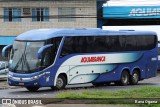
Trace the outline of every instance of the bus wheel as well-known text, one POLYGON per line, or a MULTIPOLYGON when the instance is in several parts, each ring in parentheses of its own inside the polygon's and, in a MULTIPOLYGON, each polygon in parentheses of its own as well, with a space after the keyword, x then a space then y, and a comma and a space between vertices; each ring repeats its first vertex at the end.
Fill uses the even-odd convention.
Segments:
POLYGON ((31 92, 35 92, 40 88, 38 87, 26 87, 27 90, 31 92))
MULTIPOLYGON (((67 82, 65 77, 62 75, 58 76, 58 77, 56 81, 56 86, 54 88, 55 89, 57 90, 64 89, 66 85, 66 81, 67 82)), ((52 88, 53 90, 53 87, 51 87, 52 88)))
POLYGON ((118 83, 123 86, 124 86, 128 85, 129 81, 129 75, 127 71, 125 70, 124 70, 121 75, 121 78, 119 82, 118 83))
POLYGON ((133 73, 130 78, 130 84, 132 85, 136 85, 138 83, 139 79, 139 72, 136 70, 134 70, 133 73))

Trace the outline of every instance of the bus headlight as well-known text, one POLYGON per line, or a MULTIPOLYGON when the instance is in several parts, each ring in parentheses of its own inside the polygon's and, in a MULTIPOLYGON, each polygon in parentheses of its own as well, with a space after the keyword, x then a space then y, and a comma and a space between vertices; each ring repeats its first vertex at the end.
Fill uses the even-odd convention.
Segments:
POLYGON ((13 76, 9 74, 8 77, 9 78, 11 78, 13 76))
POLYGON ((31 78, 36 79, 40 77, 38 76, 35 76, 31 78))
POLYGON ((31 79, 36 79, 46 74, 44 73, 41 74, 36 76, 31 77, 33 78, 31 79))

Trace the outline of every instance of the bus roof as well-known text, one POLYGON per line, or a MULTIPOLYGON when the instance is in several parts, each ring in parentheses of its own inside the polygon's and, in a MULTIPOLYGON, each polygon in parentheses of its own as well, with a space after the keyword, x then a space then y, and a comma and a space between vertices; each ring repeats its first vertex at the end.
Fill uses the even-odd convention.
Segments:
POLYGON ((104 30, 96 28, 84 28, 78 29, 74 28, 66 29, 62 28, 64 29, 37 29, 28 31, 23 33, 18 36, 17 36, 15 40, 30 41, 36 41, 45 40, 56 37, 65 36, 101 36, 108 35, 112 36, 117 35, 156 35, 156 33, 155 32, 147 31, 118 31, 104 30))
POLYGON ((103 30, 117 30, 115 31, 124 30, 129 30, 142 31, 151 31, 156 32, 158 37, 158 41, 160 41, 160 29, 159 31, 160 27, 159 25, 135 25, 133 26, 103 26, 103 30))

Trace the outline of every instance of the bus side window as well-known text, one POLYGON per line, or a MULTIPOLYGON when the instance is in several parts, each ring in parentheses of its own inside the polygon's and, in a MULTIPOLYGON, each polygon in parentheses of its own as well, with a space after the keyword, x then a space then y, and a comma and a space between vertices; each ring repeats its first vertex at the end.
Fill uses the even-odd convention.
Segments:
POLYGON ((106 52, 107 50, 106 43, 105 39, 106 41, 106 37, 104 36, 100 36, 102 37, 98 37, 96 38, 94 43, 95 43, 94 49, 95 47, 95 52, 106 52))
POLYGON ((65 41, 64 42, 61 54, 61 57, 71 54, 78 53, 82 53, 86 52, 86 48, 87 42, 86 41, 86 37, 81 36, 77 36, 75 37, 66 37, 65 41))
POLYGON ((79 50, 79 53, 86 53, 87 51, 87 38, 85 37, 78 37, 79 39, 78 38, 79 42, 78 40, 79 44, 78 46, 79 50))
POLYGON ((62 37, 55 37, 57 38, 53 38, 46 41, 46 44, 53 44, 53 46, 48 49, 47 49, 45 53, 42 61, 42 65, 48 67, 46 66, 51 66, 49 65, 53 64, 54 60, 55 60, 56 54, 58 50, 59 45, 61 41, 62 37))
POLYGON ((66 37, 63 44, 62 50, 60 56, 63 57, 71 53, 72 53, 73 46, 72 48, 73 40, 73 38, 71 37, 66 37))
POLYGON ((79 42, 79 38, 77 37, 72 37, 72 41, 73 41, 71 45, 72 48, 71 49, 72 51, 70 52, 74 53, 78 53, 80 51, 79 42))
POLYGON ((145 40, 146 38, 146 45, 147 45, 146 49, 151 49, 155 47, 157 45, 154 43, 157 43, 153 41, 156 41, 156 36, 152 35, 153 36, 146 36, 145 40))
POLYGON ((41 64, 43 67, 47 67, 53 64, 54 60, 55 60, 54 47, 53 45, 52 47, 51 47, 44 51, 46 52, 43 54, 43 56, 41 64))
POLYGON ((126 51, 137 50, 136 41, 136 40, 135 36, 127 36, 126 38, 126 42, 125 49, 126 51))
POLYGON ((109 50, 107 51, 111 52, 118 51, 120 50, 119 47, 119 40, 118 36, 109 36, 109 44, 108 42, 109 50))
POLYGON ((94 45, 94 41, 95 43, 94 37, 90 36, 86 37, 86 51, 87 53, 94 52, 94 48, 95 50, 94 45))
POLYGON ((124 36, 119 36, 119 47, 123 52, 125 49, 126 41, 126 37, 124 36))
MULTIPOLYGON (((136 36, 137 40, 136 38, 137 42, 137 50, 145 50, 149 48, 151 44, 149 45, 147 42, 148 40, 146 40, 150 38, 147 38, 147 36, 136 36)), ((150 41, 152 39, 149 40, 150 41)))
POLYGON ((48 49, 48 52, 47 50, 44 56, 43 62, 43 66, 47 67, 48 66, 52 64, 51 58, 52 59, 54 58, 51 57, 51 53, 48 49))

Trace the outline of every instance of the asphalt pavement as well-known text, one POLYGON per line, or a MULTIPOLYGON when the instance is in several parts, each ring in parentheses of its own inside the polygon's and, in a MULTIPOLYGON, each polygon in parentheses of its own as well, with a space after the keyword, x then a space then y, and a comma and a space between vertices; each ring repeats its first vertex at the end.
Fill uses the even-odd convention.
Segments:
MULTIPOLYGON (((36 92, 30 92, 24 88, 19 87, 17 88, 16 88, 0 89, 0 98, 33 98, 53 98, 59 93, 63 91, 71 91, 79 92, 83 90, 104 90, 108 91, 121 90, 126 90, 140 87, 145 86, 156 86, 160 87, 160 73, 157 73, 159 74, 155 77, 149 79, 145 79, 145 80, 139 82, 138 85, 119 86, 112 84, 110 86, 106 86, 96 87, 92 86, 92 84, 87 84, 72 86, 66 86, 68 87, 64 90, 57 91, 53 90, 49 87, 41 88, 36 92)), ((0 107, 63 107, 64 105, 62 104, 53 104, 49 104, 45 105, 15 105, 17 106, 13 105, 0 105, 0 107)), ((97 105, 87 105, 87 107, 113 107, 111 106, 118 107, 123 107, 125 106, 117 105, 101 105, 103 106, 97 105)), ((70 104, 64 106, 66 107, 84 107, 85 104, 78 104, 74 105, 70 104)))
POLYGON ((4 88, 5 89, 0 89, 0 98, 53 98, 57 95, 56 94, 62 91, 73 91, 90 90, 104 90, 109 91, 120 90, 131 89, 140 87, 145 86, 160 86, 160 73, 157 73, 159 74, 155 77, 143 80, 144 81, 138 81, 140 82, 136 85, 121 86, 117 86, 113 84, 112 84, 109 86, 105 86, 95 87, 91 84, 74 85, 67 86, 65 90, 63 90, 57 91, 53 90, 49 87, 40 88, 37 92, 30 92, 26 89, 21 87, 12 87, 14 88, 9 87, 8 89, 4 88))

